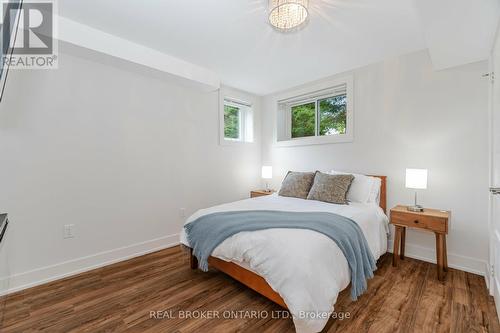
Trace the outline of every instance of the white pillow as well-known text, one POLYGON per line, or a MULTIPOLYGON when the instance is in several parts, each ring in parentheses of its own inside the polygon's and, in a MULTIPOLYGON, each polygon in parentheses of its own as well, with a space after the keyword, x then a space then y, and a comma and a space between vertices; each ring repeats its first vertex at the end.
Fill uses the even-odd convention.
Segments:
POLYGON ((380 194, 381 180, 380 178, 357 174, 332 170, 330 173, 333 174, 352 174, 354 177, 348 192, 347 193, 347 200, 349 201, 363 203, 375 203, 379 204, 380 200, 380 194))
POLYGON ((380 199, 381 183, 381 179, 377 177, 368 177, 373 179, 373 185, 370 197, 368 202, 371 203, 373 202, 377 204, 378 206, 380 203, 380 199))

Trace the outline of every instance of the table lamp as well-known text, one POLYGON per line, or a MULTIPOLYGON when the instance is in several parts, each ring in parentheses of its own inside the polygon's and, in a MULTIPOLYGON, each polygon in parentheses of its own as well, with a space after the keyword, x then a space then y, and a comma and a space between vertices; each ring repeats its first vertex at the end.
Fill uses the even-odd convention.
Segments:
MULTIPOLYGON (((262 166, 262 178, 268 180, 268 179, 272 179, 272 166, 262 166)), ((266 181, 266 192, 270 192, 271 191, 269 187, 269 183, 270 182, 266 181)))
POLYGON ((414 212, 421 212, 424 210, 423 207, 417 204, 417 189, 427 189, 427 169, 406 169, 406 188, 415 189, 415 197, 414 206, 408 206, 407 209, 414 212))

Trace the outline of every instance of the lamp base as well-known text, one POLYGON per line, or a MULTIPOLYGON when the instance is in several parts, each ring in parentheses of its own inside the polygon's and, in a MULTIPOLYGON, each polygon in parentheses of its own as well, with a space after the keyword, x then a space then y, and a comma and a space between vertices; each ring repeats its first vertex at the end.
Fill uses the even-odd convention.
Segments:
POLYGON ((423 212, 424 210, 424 208, 423 207, 419 205, 414 205, 416 206, 407 206, 407 210, 409 211, 416 212, 423 212))

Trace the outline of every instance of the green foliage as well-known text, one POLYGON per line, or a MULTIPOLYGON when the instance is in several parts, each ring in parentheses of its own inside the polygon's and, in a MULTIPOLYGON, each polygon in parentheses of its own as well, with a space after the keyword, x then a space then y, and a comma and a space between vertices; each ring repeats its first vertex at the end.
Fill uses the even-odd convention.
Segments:
POLYGON ((239 131, 240 129, 240 112, 239 108, 234 106, 224 105, 224 137, 230 139, 239 139, 240 135, 239 131))
POLYGON ((294 138, 311 136, 315 136, 315 102, 305 104, 296 106, 291 108, 292 123, 291 130, 291 137, 294 138))
MULTIPOLYGON (((345 134, 346 130, 346 95, 341 95, 319 100, 319 135, 326 135, 345 134)), ((292 121, 291 136, 293 138, 312 136, 316 135, 316 103, 314 102, 304 104, 291 107, 291 117, 292 121)))
POLYGON ((341 95, 333 97, 324 99, 319 101, 320 114, 320 122, 319 135, 345 134, 346 130, 346 95, 341 95))

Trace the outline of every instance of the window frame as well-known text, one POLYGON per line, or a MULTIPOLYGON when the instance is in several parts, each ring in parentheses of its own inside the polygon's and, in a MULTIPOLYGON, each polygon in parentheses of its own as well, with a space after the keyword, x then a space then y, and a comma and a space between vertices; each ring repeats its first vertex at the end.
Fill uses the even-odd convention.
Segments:
POLYGON ((353 92, 353 88, 354 84, 352 75, 341 78, 326 80, 281 94, 275 98, 277 109, 274 146, 294 146, 320 144, 353 142, 354 138, 354 107, 353 103, 354 99, 353 92), (320 120, 319 113, 318 104, 320 100, 341 95, 343 93, 336 93, 336 90, 345 86, 346 102, 346 134, 324 135, 319 135, 320 120), (291 107, 305 104, 315 102, 315 135, 305 137, 291 138, 291 107))
POLYGON ((237 97, 233 97, 230 95, 220 94, 219 121, 219 145, 233 145, 252 144, 254 141, 254 116, 253 103, 237 97), (239 108, 239 139, 227 138, 226 139, 224 130, 225 126, 225 122, 224 118, 225 112, 225 105, 227 105, 239 108))

